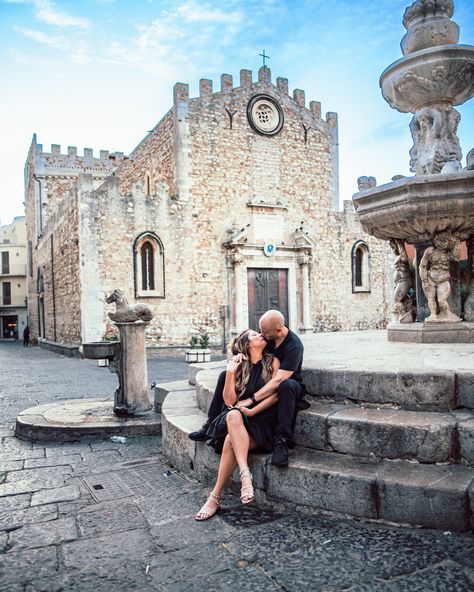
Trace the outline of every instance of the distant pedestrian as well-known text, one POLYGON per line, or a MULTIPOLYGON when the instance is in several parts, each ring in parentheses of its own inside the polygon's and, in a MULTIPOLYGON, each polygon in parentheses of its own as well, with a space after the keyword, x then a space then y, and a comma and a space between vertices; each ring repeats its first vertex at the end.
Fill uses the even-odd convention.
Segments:
POLYGON ((23 335, 23 343, 24 347, 28 347, 29 343, 30 330, 28 325, 24 328, 23 335))

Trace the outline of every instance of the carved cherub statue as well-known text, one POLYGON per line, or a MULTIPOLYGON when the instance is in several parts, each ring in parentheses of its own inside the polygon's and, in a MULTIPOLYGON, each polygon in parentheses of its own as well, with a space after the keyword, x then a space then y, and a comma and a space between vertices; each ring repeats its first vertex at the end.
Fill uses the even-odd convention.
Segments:
POLYGON ((395 255, 394 266, 395 270, 393 280, 394 284, 393 295, 393 321, 397 323, 410 323, 414 321, 414 310, 412 300, 408 294, 412 284, 412 279, 409 265, 409 261, 405 246, 404 241, 397 239, 391 239, 389 243, 395 255))
POLYGON ((451 311, 448 301, 451 293, 450 276, 450 266, 451 262, 458 262, 460 258, 460 246, 458 238, 448 231, 443 231, 434 236, 433 241, 433 246, 428 247, 425 251, 420 263, 420 275, 423 287, 431 314, 426 320, 426 322, 460 322, 461 318, 451 311))
POLYGON ((142 304, 136 304, 130 305, 121 290, 115 289, 110 296, 106 297, 106 302, 109 303, 116 302, 116 309, 115 313, 108 313, 108 315, 112 321, 120 323, 129 323, 139 321, 149 321, 153 318, 153 314, 149 306, 142 304))
POLYGON ((358 189, 359 192, 368 189, 376 187, 376 181, 375 177, 369 176, 360 176, 362 177, 358 177, 357 181, 358 189))

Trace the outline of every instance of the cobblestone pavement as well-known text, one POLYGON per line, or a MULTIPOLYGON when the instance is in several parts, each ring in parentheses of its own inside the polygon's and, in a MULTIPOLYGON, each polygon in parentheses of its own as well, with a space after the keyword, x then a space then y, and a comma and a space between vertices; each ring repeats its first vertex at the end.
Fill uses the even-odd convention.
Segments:
MULTIPOLYGON (((210 522, 198 523, 193 519, 207 492, 199 484, 171 471, 162 456, 160 438, 129 438, 125 444, 94 440, 65 444, 34 444, 16 439, 12 434, 16 413, 29 406, 65 398, 110 394, 115 387, 115 377, 90 361, 64 358, 37 348, 24 349, 18 344, 0 342, 0 592, 9 592, 234 591, 292 591, 411 592, 461 592, 474 590, 474 536, 397 527, 319 515, 308 516, 297 511, 265 507, 242 507, 237 498, 227 494, 222 509, 210 522)), ((184 378, 188 367, 178 358, 149 360, 149 378, 159 382, 184 378)))

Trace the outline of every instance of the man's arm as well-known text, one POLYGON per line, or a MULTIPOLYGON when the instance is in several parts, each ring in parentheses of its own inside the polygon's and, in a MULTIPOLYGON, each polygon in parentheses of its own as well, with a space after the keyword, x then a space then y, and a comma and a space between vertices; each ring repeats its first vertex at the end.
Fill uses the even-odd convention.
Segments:
MULTIPOLYGON (((267 383, 259 390, 254 394, 255 401, 259 402, 264 400, 277 392, 279 385, 285 380, 291 377, 294 373, 293 371, 281 370, 279 369, 271 380, 267 383)), ((245 399, 240 401, 239 402, 239 406, 247 407, 252 404, 252 399, 245 399)))

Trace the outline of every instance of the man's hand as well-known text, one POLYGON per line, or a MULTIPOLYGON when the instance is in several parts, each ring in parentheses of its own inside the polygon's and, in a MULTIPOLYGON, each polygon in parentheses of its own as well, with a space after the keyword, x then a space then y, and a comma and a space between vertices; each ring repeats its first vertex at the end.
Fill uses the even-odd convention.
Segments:
POLYGON ((246 408, 251 406, 253 402, 251 402, 253 401, 249 398, 241 400, 236 404, 237 409, 238 408, 246 408))

